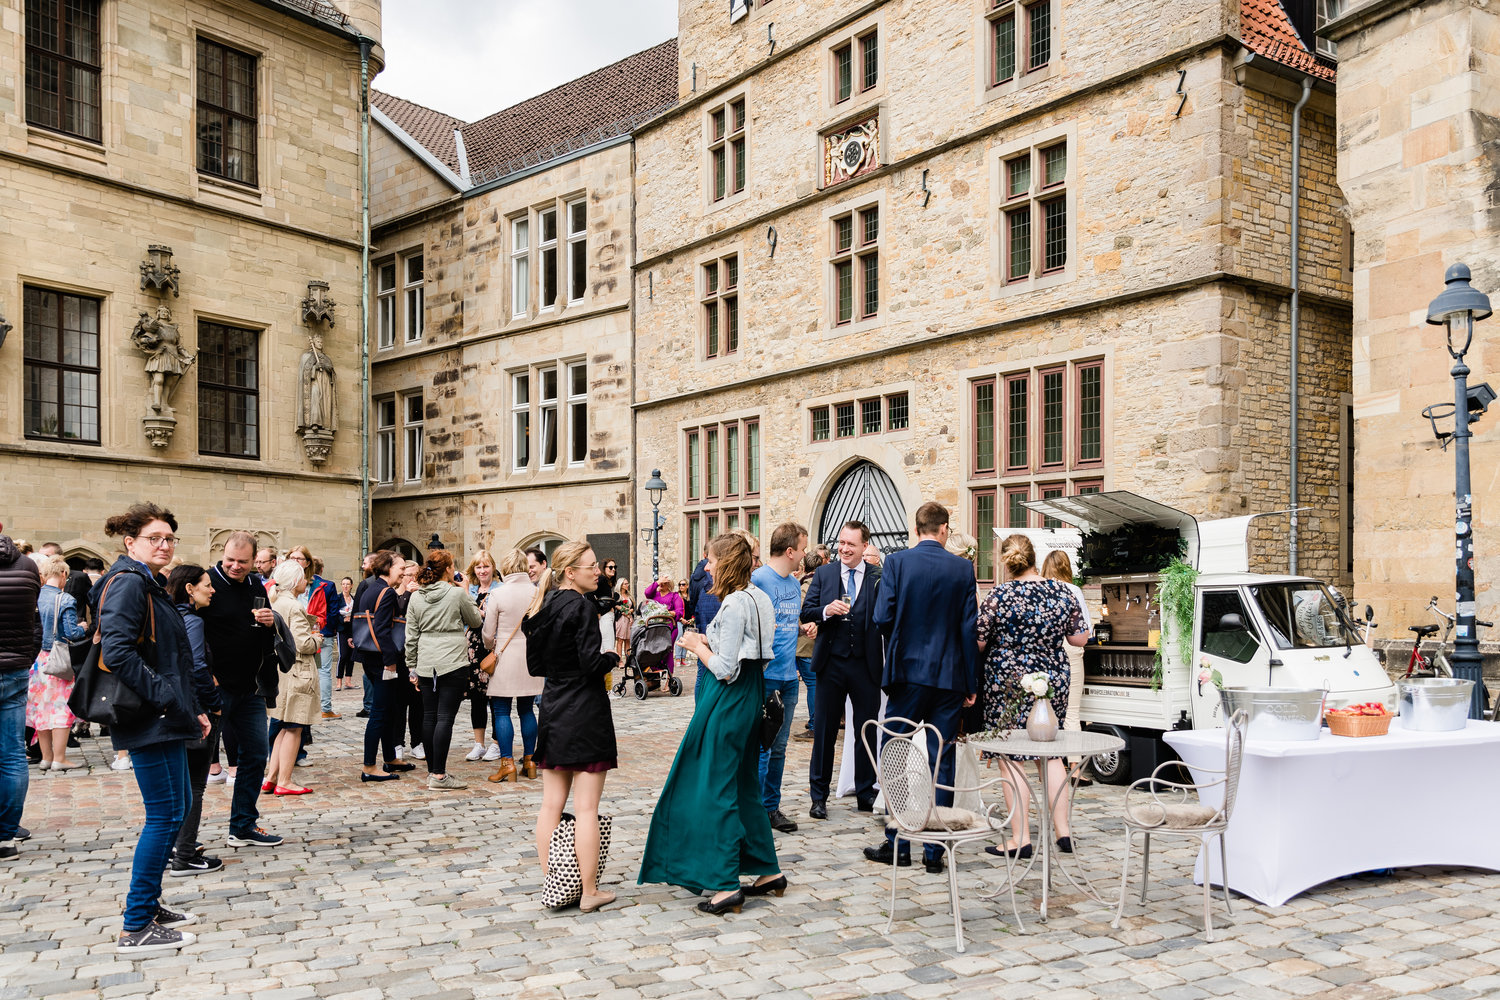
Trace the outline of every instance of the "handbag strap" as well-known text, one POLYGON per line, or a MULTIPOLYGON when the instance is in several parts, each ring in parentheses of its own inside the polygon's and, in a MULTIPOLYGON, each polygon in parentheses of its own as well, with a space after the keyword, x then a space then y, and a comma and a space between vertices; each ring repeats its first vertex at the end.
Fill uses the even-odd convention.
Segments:
POLYGON ((502 655, 521 627, 521 622, 518 621, 517 625, 513 629, 506 641, 497 652, 496 656, 502 655))
POLYGON ((60 590, 54 601, 54 616, 52 629, 54 646, 59 641, 58 628, 60 616, 62 592, 60 590))
MULTIPOLYGON (((112 584, 120 574, 116 573, 107 580, 99 600, 98 607, 99 627, 96 626, 92 642, 99 645, 102 641, 102 612, 104 600, 112 584)), ((151 641, 154 646, 156 641, 154 611, 154 604, 148 592, 147 599, 151 641)), ((135 644, 139 645, 145 640, 145 630, 143 629, 135 644)), ((98 665, 108 673, 108 668, 104 666, 102 653, 101 649, 98 665)))

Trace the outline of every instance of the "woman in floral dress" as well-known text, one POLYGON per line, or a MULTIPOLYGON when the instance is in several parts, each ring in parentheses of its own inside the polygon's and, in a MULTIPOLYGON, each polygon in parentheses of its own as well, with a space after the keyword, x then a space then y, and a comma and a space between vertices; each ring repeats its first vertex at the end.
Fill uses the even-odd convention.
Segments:
MULTIPOLYGON (((1023 730, 1035 699, 1021 688, 1021 677, 1032 672, 1045 672, 1049 681, 1049 698, 1060 722, 1066 713, 1070 668, 1063 644, 1084 645, 1088 627, 1070 590, 1058 581, 1044 579, 1037 570, 1033 545, 1023 534, 1010 535, 1002 542, 1002 562, 1010 579, 998 584, 980 607, 978 622, 979 649, 985 656, 983 690, 986 729, 1023 730)), ((1038 766, 1044 789, 1057 796, 1052 814, 1059 850, 1070 854, 1072 847, 1068 822, 1068 785, 1062 760, 1051 758, 1038 766)), ((1023 774, 1014 761, 1036 759, 1022 755, 1001 757, 1021 797, 1015 828, 1019 839, 1005 846, 1004 852, 1023 859, 1031 857, 1029 818, 1030 790, 1023 774)), ((992 846, 986 850, 999 856, 1003 849, 992 846)), ((1010 798, 1010 783, 1002 785, 1010 798)))

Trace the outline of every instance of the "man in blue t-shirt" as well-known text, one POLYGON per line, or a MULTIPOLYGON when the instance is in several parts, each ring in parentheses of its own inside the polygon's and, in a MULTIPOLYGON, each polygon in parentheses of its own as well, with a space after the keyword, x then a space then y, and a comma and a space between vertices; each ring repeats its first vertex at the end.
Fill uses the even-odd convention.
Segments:
POLYGON ((786 746, 798 697, 799 677, 796 662, 796 649, 800 628, 801 590, 799 581, 792 576, 793 569, 801 564, 808 544, 807 528, 793 522, 787 522, 777 527, 771 537, 769 555, 764 565, 754 571, 750 582, 770 597, 776 616, 776 632, 773 645, 774 657, 764 670, 765 695, 769 698, 773 691, 780 691, 785 709, 783 723, 772 746, 761 753, 759 769, 763 801, 773 828, 781 832, 794 832, 798 826, 779 809, 786 746))

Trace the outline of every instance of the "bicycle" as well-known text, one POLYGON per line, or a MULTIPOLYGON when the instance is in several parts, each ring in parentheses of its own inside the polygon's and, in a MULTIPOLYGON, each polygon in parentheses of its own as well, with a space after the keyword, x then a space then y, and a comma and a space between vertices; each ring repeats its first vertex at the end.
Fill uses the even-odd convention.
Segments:
MULTIPOLYGON (((1433 596, 1426 608, 1444 622, 1443 636, 1430 658, 1421 652, 1422 642, 1439 631, 1440 625, 1428 624, 1409 626, 1407 630, 1415 633, 1413 648, 1405 673, 1398 679, 1429 678, 1436 677, 1453 678, 1453 671, 1445 651, 1457 623, 1457 616, 1448 614, 1438 607, 1438 598, 1433 596)), ((1479 683, 1481 702, 1486 707, 1486 714, 1490 714, 1488 688, 1481 679, 1479 683)), ((1493 623, 1475 619, 1475 627, 1494 628, 1493 623)))

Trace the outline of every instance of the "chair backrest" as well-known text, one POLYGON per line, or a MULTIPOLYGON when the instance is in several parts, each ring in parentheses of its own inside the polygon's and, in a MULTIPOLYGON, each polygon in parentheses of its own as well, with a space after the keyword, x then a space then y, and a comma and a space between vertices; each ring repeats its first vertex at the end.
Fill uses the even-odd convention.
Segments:
POLYGON ((935 778, 937 763, 927 759, 928 731, 933 735, 941 747, 941 733, 933 726, 902 718, 888 718, 884 720, 868 720, 860 733, 865 750, 874 765, 888 812, 898 828, 908 832, 919 832, 924 829, 935 804, 935 778), (878 752, 874 742, 878 738, 878 752))
POLYGON ((1246 730, 1248 725, 1248 713, 1243 708, 1233 714, 1226 722, 1226 748, 1224 802, 1221 811, 1226 824, 1230 818, 1234 807, 1240 774, 1246 730))
POLYGON ((969 789, 965 791, 955 791, 952 806, 978 814, 984 813, 984 803, 978 787, 981 783, 977 753, 971 744, 965 742, 954 744, 951 749, 955 756, 953 785, 959 789, 969 789))

